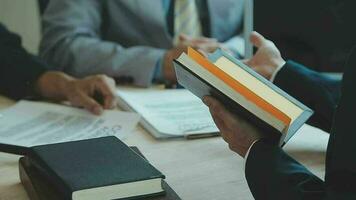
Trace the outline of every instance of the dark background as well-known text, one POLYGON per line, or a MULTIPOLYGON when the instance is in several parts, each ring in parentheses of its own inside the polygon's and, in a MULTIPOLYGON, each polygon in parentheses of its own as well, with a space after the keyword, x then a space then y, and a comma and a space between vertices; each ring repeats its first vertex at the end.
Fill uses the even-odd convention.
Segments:
POLYGON ((355 45, 356 33, 356 0, 255 0, 255 30, 261 33, 276 43, 282 54, 285 59, 291 59, 308 66, 318 71, 339 72, 343 71, 344 63, 351 49, 355 45))

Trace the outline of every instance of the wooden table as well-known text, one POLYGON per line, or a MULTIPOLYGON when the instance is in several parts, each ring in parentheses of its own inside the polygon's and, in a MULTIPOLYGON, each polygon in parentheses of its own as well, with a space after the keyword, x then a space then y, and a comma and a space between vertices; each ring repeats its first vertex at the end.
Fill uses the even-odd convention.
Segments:
MULTIPOLYGON (((234 153, 229 150, 227 144, 219 137, 191 140, 178 139, 160 141, 156 140, 140 127, 138 127, 128 138, 123 141, 130 145, 134 145, 138 147, 151 162, 167 176, 167 181, 176 192, 180 195, 182 199, 197 200, 230 200, 234 199, 243 200, 249 200, 253 198, 247 186, 244 174, 244 160, 234 153)), ((324 177, 324 166, 326 147, 329 135, 317 129, 306 125, 299 132, 287 145, 285 148, 294 158, 303 163, 312 171, 320 177, 324 177)), ((18 162, 19 156, 2 153, 0 153, 0 200, 28 200, 27 195, 19 180, 18 171, 18 162)), ((5 108, 15 103, 12 101, 0 96, 0 109, 5 108)))

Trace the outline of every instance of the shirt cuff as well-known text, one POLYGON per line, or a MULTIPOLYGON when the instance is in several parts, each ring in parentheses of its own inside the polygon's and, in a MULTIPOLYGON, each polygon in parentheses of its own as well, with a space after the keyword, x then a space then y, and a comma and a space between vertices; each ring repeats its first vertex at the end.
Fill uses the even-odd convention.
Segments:
POLYGON ((244 160, 244 171, 245 171, 247 160, 250 152, 255 143, 259 141, 260 140, 255 140, 251 145, 245 155, 244 160))
POLYGON ((285 66, 286 62, 284 62, 283 65, 277 67, 277 68, 273 73, 270 79, 271 82, 274 82, 275 79, 280 70, 284 67, 282 66, 285 66))
POLYGON ((159 83, 163 81, 164 77, 163 78, 162 67, 163 69, 162 62, 163 58, 159 58, 156 63, 153 79, 152 83, 153 82, 154 83, 159 83))

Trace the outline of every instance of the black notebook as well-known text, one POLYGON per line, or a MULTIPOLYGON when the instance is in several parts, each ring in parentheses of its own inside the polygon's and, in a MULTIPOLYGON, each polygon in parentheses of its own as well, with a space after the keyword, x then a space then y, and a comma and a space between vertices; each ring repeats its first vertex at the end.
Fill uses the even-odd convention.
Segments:
POLYGON ((218 50, 207 58, 206 58, 192 48, 188 48, 188 52, 180 55, 174 62, 175 69, 178 82, 197 96, 202 98, 207 95, 213 96, 223 103, 229 110, 235 113, 261 129, 265 134, 269 134, 270 138, 279 143, 282 147, 308 119, 313 114, 312 110, 280 89, 275 85, 258 74, 246 65, 222 50, 218 50))
POLYGON ((105 137, 79 141, 40 146, 32 147, 29 155, 31 162, 53 185, 63 195, 63 199, 71 199, 76 200, 83 199, 87 200, 106 199, 124 199, 138 197, 153 196, 163 194, 162 181, 165 178, 163 174, 155 168, 141 156, 133 151, 125 144, 115 137, 105 137))
MULTIPOLYGON (((19 159, 19 175, 21 182, 27 193, 30 199, 31 200, 63 200, 62 194, 53 185, 43 174, 40 170, 33 165, 30 158, 26 156, 19 159)), ((162 186, 165 192, 165 195, 163 195, 148 197, 139 198, 139 199, 152 200, 182 200, 171 187, 163 179, 162 186)), ((137 147, 129 147, 134 151, 140 155, 144 157, 137 147)))

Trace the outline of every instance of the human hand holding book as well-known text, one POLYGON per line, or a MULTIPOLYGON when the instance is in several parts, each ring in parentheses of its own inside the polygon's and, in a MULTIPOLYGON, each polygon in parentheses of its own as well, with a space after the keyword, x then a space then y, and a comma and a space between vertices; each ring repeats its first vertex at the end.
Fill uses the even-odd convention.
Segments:
POLYGON ((244 61, 244 63, 262 76, 269 80, 273 80, 276 73, 280 68, 284 66, 286 62, 282 57, 280 52, 273 42, 265 38, 260 34, 256 32, 252 32, 251 37, 250 35, 250 40, 253 45, 258 48, 257 51, 253 57, 244 61))
POLYGON ((219 101, 212 97, 207 96, 202 100, 209 108, 209 110, 213 118, 215 123, 219 129, 222 137, 228 144, 230 149, 235 152, 239 154, 240 156, 245 157, 248 150, 251 146, 255 142, 264 137, 262 132, 261 134, 260 131, 250 123, 234 114, 228 111, 219 101))
POLYGON ((174 84, 178 81, 177 80, 175 73, 173 64, 173 60, 178 57, 181 53, 186 52, 188 47, 191 47, 205 53, 211 53, 218 49, 218 48, 222 48, 222 44, 217 41, 218 40, 214 38, 200 37, 193 37, 183 34, 182 33, 179 37, 179 41, 177 45, 170 49, 166 51, 166 52, 163 57, 161 73, 162 73, 164 79, 174 84))
MULTIPOLYGON (((205 96, 203 102, 207 105, 216 125, 219 129, 222 137, 228 144, 230 149, 245 158, 248 151, 255 142, 263 138, 263 134, 250 123, 228 111, 218 100, 210 96, 205 96)), ((266 39, 257 32, 252 32, 250 39, 252 44, 258 49, 255 55, 251 58, 247 60, 244 60, 244 63, 249 66, 258 73, 269 80, 273 79, 276 73, 287 62, 282 58, 278 49, 273 42, 266 39)))
POLYGON ((226 109, 242 118, 252 124, 258 129, 263 132, 264 136, 277 143, 282 147, 305 122, 311 116, 313 111, 289 95, 247 66, 243 63, 222 50, 218 50, 207 58, 206 58, 192 48, 188 48, 188 54, 183 53, 179 58, 174 61, 178 82, 201 99, 206 96, 212 96, 222 103, 226 109))

